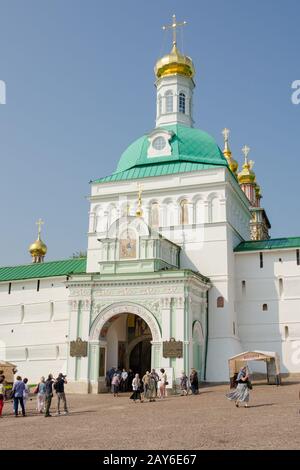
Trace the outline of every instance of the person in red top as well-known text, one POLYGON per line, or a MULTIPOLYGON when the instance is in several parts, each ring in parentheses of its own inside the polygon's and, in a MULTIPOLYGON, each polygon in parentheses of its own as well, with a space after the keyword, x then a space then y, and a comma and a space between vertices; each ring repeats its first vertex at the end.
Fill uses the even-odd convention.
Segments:
POLYGON ((0 376, 0 417, 2 417, 2 413, 4 401, 5 393, 4 380, 3 376, 0 376))

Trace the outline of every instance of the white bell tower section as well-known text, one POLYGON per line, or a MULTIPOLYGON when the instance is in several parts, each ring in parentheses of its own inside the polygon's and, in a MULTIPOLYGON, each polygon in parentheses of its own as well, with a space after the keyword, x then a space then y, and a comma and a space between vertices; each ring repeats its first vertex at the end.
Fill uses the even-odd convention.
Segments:
POLYGON ((186 22, 177 23, 175 15, 173 15, 171 25, 164 26, 163 29, 172 29, 173 33, 173 44, 171 52, 158 60, 155 66, 157 96, 156 127, 160 127, 166 125, 180 124, 191 127, 193 126, 193 119, 192 117, 193 105, 192 101, 195 84, 193 79, 195 72, 194 66, 191 58, 180 53, 177 47, 177 43, 176 32, 178 27, 186 24, 186 22))
POLYGON ((156 127, 173 124, 182 124, 191 127, 193 126, 192 110, 193 108, 192 103, 194 84, 192 79, 179 74, 174 74, 161 77, 156 81, 157 96, 156 127))

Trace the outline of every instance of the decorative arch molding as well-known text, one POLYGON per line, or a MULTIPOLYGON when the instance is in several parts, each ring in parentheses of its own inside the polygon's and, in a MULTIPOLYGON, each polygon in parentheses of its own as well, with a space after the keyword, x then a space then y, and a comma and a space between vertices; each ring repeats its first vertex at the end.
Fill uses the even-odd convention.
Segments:
POLYGON ((146 222, 142 218, 138 218, 133 216, 124 216, 119 218, 112 224, 110 226, 108 230, 108 238, 119 238, 122 233, 127 230, 131 229, 136 232, 137 236, 150 236, 150 229, 146 222))
POLYGON ((212 201, 212 200, 217 198, 218 199, 220 198, 220 194, 216 192, 212 192, 208 194, 206 198, 207 201, 212 201))
POLYGON ((128 349, 127 354, 128 352, 128 357, 130 357, 130 355, 136 345, 142 341, 147 340, 152 340, 152 336, 150 335, 145 335, 141 336, 132 340, 128 345, 128 349))
POLYGON ((201 325, 200 321, 197 320, 193 322, 193 326, 192 333, 193 341, 197 342, 199 344, 204 345, 205 341, 202 325, 201 325))
POLYGON ((89 339, 91 341, 98 341, 99 339, 100 333, 104 325, 108 322, 110 318, 116 315, 124 313, 129 313, 137 315, 143 319, 147 324, 151 330, 152 338, 152 342, 156 343, 162 341, 160 328, 155 318, 151 312, 143 306, 135 303, 129 302, 116 302, 107 307, 99 313, 91 325, 89 339))

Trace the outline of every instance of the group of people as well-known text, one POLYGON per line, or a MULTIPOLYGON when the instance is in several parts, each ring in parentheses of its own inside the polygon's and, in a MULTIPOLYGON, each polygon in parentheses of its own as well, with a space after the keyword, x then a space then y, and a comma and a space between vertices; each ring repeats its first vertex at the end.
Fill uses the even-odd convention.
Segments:
MULTIPOLYGON (((167 394, 168 379, 165 369, 161 368, 159 373, 154 369, 147 371, 141 378, 139 373, 134 374, 132 370, 126 371, 125 369, 121 370, 116 368, 112 368, 107 371, 106 378, 107 388, 112 392, 115 397, 118 397, 120 392, 133 392, 130 397, 134 402, 138 400, 143 402, 146 398, 151 402, 158 398, 165 398, 167 394)), ((181 395, 187 396, 190 390, 194 395, 199 393, 199 385, 198 374, 196 370, 192 369, 189 378, 183 370, 179 381, 180 383, 181 395)))
POLYGON ((193 395, 195 395, 199 393, 199 382, 198 375, 197 371, 193 368, 192 367, 191 372, 189 377, 186 375, 185 371, 182 371, 180 379, 180 385, 181 395, 183 396, 187 396, 190 390, 193 395))
POLYGON ((167 375, 164 369, 160 369, 160 374, 157 373, 155 369, 148 371, 147 370, 141 378, 139 373, 134 374, 130 368, 127 372, 125 369, 121 370, 116 368, 112 368, 107 371, 106 378, 106 382, 107 386, 116 398, 120 392, 133 392, 130 398, 134 401, 143 401, 148 398, 150 402, 155 401, 156 397, 163 398, 166 396, 166 387, 168 384, 167 375))
MULTIPOLYGON (((55 390, 57 398, 57 414, 61 415, 61 403, 63 403, 63 414, 68 414, 68 409, 64 387, 67 382, 66 377, 61 372, 55 380, 52 374, 49 374, 47 380, 42 376, 39 382, 34 389, 33 393, 36 395, 37 411, 47 417, 51 417, 50 410, 53 396, 55 390)), ((13 401, 13 411, 15 416, 19 417, 19 408, 20 406, 22 416, 25 417, 27 404, 30 394, 30 389, 28 385, 28 379, 17 376, 12 388, 11 392, 7 398, 8 394, 5 385, 5 376, 0 376, 0 416, 1 418, 5 398, 12 399, 13 401)))

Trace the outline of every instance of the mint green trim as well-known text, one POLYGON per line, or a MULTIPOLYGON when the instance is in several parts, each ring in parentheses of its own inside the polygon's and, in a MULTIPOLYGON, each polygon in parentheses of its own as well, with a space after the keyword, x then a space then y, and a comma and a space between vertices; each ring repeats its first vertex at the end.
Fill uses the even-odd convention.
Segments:
POLYGON ((172 163, 162 163, 152 164, 135 167, 125 171, 112 174, 112 175, 97 179, 92 183, 103 183, 126 180, 139 179, 150 177, 154 177, 195 171, 211 169, 215 168, 217 166, 227 166, 219 164, 218 165, 210 164, 196 163, 188 162, 176 162, 172 163))
POLYGON ((4 267, 0 267, 0 282, 6 281, 21 280, 61 276, 69 276, 86 272, 86 258, 79 258, 75 259, 71 259, 38 263, 33 263, 24 265, 4 267))
POLYGON ((296 248, 300 248, 300 237, 289 237, 285 238, 281 238, 257 241, 248 241, 242 242, 233 250, 236 252, 259 251, 270 250, 276 250, 296 248))

